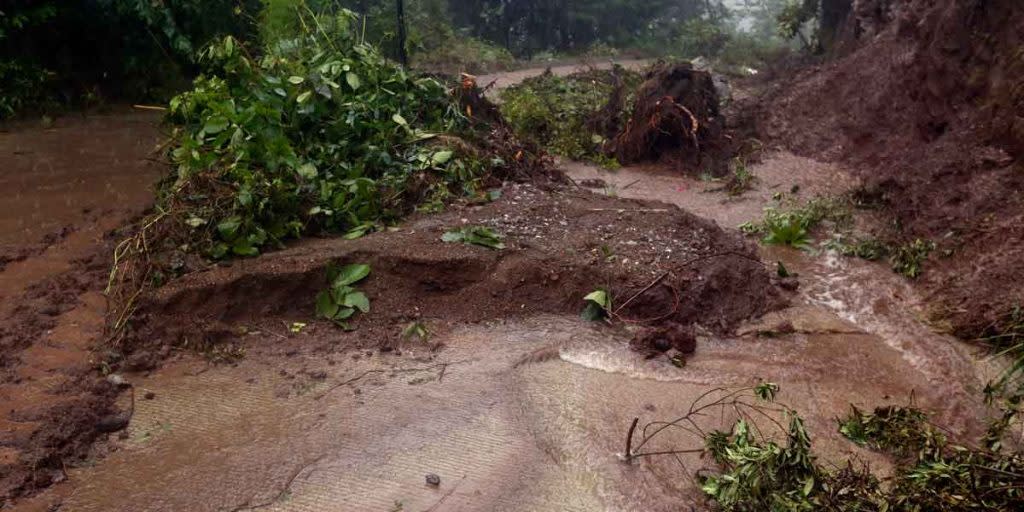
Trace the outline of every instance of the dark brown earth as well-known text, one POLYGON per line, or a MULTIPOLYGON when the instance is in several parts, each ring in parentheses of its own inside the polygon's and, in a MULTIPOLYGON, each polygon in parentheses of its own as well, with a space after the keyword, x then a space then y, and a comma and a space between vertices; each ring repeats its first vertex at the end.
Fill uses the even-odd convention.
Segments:
POLYGON ((86 454, 101 428, 116 415, 114 388, 98 374, 91 349, 103 339, 106 302, 102 294, 110 264, 111 232, 148 206, 157 169, 146 162, 159 140, 156 117, 124 111, 88 117, 68 116, 47 127, 28 121, 0 129, 0 180, 6 193, 0 201, 0 395, 0 502, 64 478, 63 468, 86 454))
POLYGON ((969 339, 989 334, 1015 305, 1024 304, 1024 128, 1024 52, 1024 12, 1016 0, 971 1, 963 0, 908 0, 893 2, 867 0, 856 3, 855 13, 844 32, 849 40, 839 46, 849 52, 825 64, 805 69, 789 79, 776 82, 761 100, 760 131, 765 139, 805 156, 846 163, 864 180, 866 196, 880 201, 893 226, 879 235, 898 242, 923 238, 938 242, 922 283, 932 294, 936 319, 944 320, 956 335, 969 339))
MULTIPOLYGON (((682 164, 692 170, 712 171, 723 175, 732 156, 732 146, 725 132, 725 118, 720 111, 720 102, 710 73, 694 69, 690 63, 659 64, 651 68, 644 77, 644 81, 637 92, 636 101, 627 121, 615 138, 610 152, 623 164, 660 161, 682 164)), ((614 94, 610 105, 616 102, 614 94)))
POLYGON ((272 347, 254 347, 244 343, 247 332, 279 332, 284 339, 299 339, 287 329, 295 321, 314 324, 303 330, 301 345, 325 351, 362 347, 401 350, 404 343, 421 343, 419 339, 403 340, 401 333, 411 322, 421 322, 434 332, 459 323, 532 316, 542 313, 579 313, 585 295, 601 287, 612 291, 616 320, 652 326, 667 322, 722 332, 784 303, 783 294, 774 287, 754 248, 742 239, 677 208, 659 203, 615 199, 570 189, 546 190, 530 184, 509 185, 500 200, 484 206, 456 208, 449 212, 415 219, 395 230, 352 241, 332 239, 305 242, 283 251, 208 269, 173 282, 145 301, 123 348, 132 358, 150 359, 142 354, 166 352, 168 347, 192 346, 209 351, 229 344, 250 351, 296 349, 287 340, 272 347), (315 294, 326 287, 326 267, 333 264, 367 263, 374 271, 361 287, 370 297, 373 311, 352 321, 353 331, 346 334, 327 322, 312 322, 315 294), (464 225, 484 225, 506 235, 507 249, 500 251, 439 241, 446 230, 464 225))

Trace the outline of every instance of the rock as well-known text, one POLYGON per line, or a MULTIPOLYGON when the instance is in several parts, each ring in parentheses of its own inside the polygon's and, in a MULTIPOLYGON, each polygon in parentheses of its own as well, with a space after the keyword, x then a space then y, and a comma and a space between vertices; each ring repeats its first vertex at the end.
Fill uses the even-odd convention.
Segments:
POLYGON ((114 386, 118 388, 126 388, 131 386, 124 377, 119 374, 109 374, 106 378, 107 382, 114 386))
POLYGON ((153 400, 156 396, 154 392, 150 391, 149 391, 144 394, 144 399, 149 400, 153 400))
POLYGON ((126 412, 109 414, 102 418, 97 422, 96 427, 97 430, 103 433, 110 433, 120 431, 127 427, 130 422, 131 414, 126 412))
POLYGON ((426 474, 425 478, 426 484, 433 487, 437 487, 441 484, 441 479, 439 475, 433 474, 426 474))

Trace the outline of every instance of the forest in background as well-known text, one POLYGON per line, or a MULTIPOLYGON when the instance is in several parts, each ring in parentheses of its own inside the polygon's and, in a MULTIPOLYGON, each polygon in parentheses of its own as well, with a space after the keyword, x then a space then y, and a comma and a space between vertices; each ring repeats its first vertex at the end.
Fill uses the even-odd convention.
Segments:
POLYGON ((757 66, 794 48, 814 52, 826 48, 817 38, 816 18, 828 9, 816 0, 655 0, 643 2, 620 0, 400 0, 12 0, 0 8, 0 119, 68 108, 90 108, 107 102, 163 100, 184 89, 202 70, 196 56, 203 47, 226 34, 257 46, 263 41, 294 32, 295 10, 323 11, 349 9, 361 15, 361 36, 397 61, 407 54, 412 67, 429 72, 485 72, 568 59, 613 57, 619 55, 652 57, 715 58, 732 64, 757 66), (405 28, 404 44, 399 42, 399 5, 405 28))

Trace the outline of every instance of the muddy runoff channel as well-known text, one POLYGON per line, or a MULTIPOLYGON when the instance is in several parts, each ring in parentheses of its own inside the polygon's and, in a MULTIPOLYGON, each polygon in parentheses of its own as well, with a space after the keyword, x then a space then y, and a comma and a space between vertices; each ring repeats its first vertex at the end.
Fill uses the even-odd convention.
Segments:
MULTIPOLYGON (((604 227, 622 221, 606 233, 625 245, 643 238, 664 252, 703 254, 715 223, 737 240, 736 225, 758 218, 774 192, 798 185, 806 196, 854 186, 840 169, 779 152, 750 169, 761 179, 755 190, 736 200, 667 168, 628 168, 612 173, 568 161, 563 165, 572 179, 593 189, 518 220, 512 208, 474 214, 455 212, 411 221, 377 252, 358 244, 337 254, 373 259, 376 273, 399 272, 382 254, 401 253, 395 261, 437 263, 404 272, 429 274, 445 263, 468 261, 469 247, 436 256, 415 241, 432 240, 451 222, 484 222, 510 234, 519 250, 549 252, 547 260, 494 256, 488 266, 452 264, 453 271, 473 274, 453 286, 450 275, 409 276, 444 300, 417 305, 428 325, 439 325, 429 342, 403 342, 382 351, 358 347, 329 326, 311 325, 290 333, 291 322, 308 322, 308 285, 270 291, 245 281, 287 282, 279 276, 313 276, 325 251, 341 251, 337 241, 318 241, 260 263, 243 262, 217 270, 162 298, 168 323, 184 323, 183 310, 219 312, 245 326, 246 357, 233 364, 211 364, 196 356, 174 357, 157 371, 125 375, 132 388, 121 396, 122 408, 134 411, 128 429, 112 435, 94 461, 68 470, 68 484, 48 490, 41 498, 60 496, 62 511, 427 511, 431 510, 528 511, 580 510, 667 511, 709 508, 694 476, 713 464, 692 453, 623 461, 627 430, 635 417, 644 423, 675 418, 711 389, 747 387, 766 379, 781 385, 779 400, 803 414, 820 458, 840 463, 855 455, 884 474, 890 463, 839 438, 834 420, 855 405, 864 408, 915 401, 955 434, 976 434, 984 425, 981 390, 990 373, 982 358, 954 340, 935 333, 919 320, 922 304, 908 285, 883 266, 839 258, 829 254, 760 247, 760 258, 771 267, 779 260, 800 276, 800 288, 786 297, 787 306, 729 329, 718 328, 717 311, 746 312, 738 303, 762 301, 744 288, 710 295, 737 304, 707 305, 698 323, 697 349, 680 369, 663 356, 650 359, 628 347, 633 328, 583 322, 575 312, 589 278, 559 264, 562 258, 530 223, 543 223, 573 255, 588 247, 615 268, 607 276, 640 274, 639 284, 652 279, 624 254, 611 259, 576 231, 600 240, 604 227), (565 290, 560 307, 541 312, 527 279, 565 290), (468 293, 477 283, 501 284, 520 295, 468 293), (658 221, 671 213, 674 204, 706 220, 658 221), (264 309, 240 313, 254 293, 264 309), (485 315, 462 314, 471 299, 485 315), (612 197, 662 201, 638 203, 612 197)), ((389 279, 368 290, 382 324, 389 310, 426 297, 388 298, 409 291, 389 279)), ((669 431, 643 448, 650 452, 701 448, 701 440, 682 431, 669 431)), ((530 205, 544 192, 525 187, 506 191, 503 201, 530 205)), ((700 418, 702 429, 729 428, 736 416, 725 412, 700 418)), ((381 332, 372 317, 359 326, 365 338, 381 332)), ((756 265, 733 261, 757 282, 756 265)), ((703 295, 715 284, 693 287, 703 295)))

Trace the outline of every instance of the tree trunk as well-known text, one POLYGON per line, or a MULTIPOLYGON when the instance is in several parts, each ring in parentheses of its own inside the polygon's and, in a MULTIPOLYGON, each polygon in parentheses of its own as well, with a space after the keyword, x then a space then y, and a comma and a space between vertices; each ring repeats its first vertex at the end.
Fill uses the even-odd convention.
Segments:
POLYGON ((398 35, 398 58, 401 65, 407 67, 408 65, 408 57, 406 45, 407 37, 404 10, 404 0, 396 0, 396 12, 398 35))

